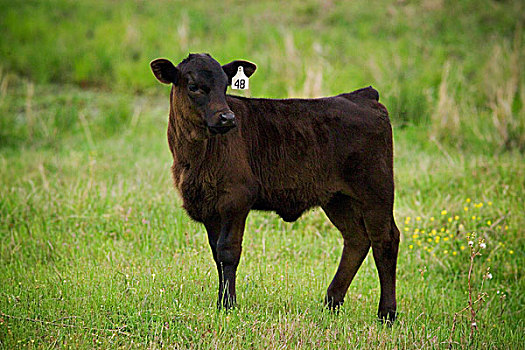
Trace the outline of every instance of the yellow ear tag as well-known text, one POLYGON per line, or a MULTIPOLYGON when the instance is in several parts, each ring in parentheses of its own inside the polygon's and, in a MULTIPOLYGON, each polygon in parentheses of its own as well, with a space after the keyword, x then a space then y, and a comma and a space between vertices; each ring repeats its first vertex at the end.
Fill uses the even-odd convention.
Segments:
POLYGON ((231 87, 232 89, 241 90, 245 90, 249 89, 249 79, 244 73, 243 67, 239 65, 238 70, 236 74, 232 79, 232 83, 231 87))

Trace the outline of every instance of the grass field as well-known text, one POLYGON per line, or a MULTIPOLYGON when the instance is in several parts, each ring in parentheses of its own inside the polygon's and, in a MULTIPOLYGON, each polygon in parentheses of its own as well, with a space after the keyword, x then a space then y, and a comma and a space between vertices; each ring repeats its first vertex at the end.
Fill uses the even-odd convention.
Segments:
POLYGON ((285 12, 279 2, 224 1, 219 3, 168 1, 52 1, 0 2, 0 348, 217 348, 221 349, 340 348, 479 348, 522 349, 525 326, 525 253, 525 68, 524 5, 519 1, 362 1, 342 2, 290 1, 285 12), (380 324, 375 316, 379 299, 379 284, 372 256, 367 257, 351 286, 339 315, 323 309, 322 299, 337 266, 343 241, 320 210, 313 210, 294 223, 285 223, 272 213, 252 212, 248 219, 238 280, 238 308, 227 313, 216 309, 216 271, 203 226, 191 222, 181 208, 170 178, 171 156, 165 139, 169 90, 156 82, 148 67, 149 60, 163 56, 179 62, 189 52, 207 51, 224 63, 240 57, 258 63, 258 70, 250 82, 252 97, 322 96, 373 85, 390 111, 395 133, 396 219, 402 234, 398 267, 398 319, 392 327, 380 324), (473 256, 470 281, 477 328, 472 332, 469 304, 469 270, 473 256))

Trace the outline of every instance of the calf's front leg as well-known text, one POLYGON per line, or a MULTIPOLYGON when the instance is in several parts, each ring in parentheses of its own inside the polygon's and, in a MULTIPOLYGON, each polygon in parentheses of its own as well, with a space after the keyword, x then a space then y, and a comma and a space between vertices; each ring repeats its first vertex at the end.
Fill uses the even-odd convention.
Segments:
MULTIPOLYGON (((207 232, 209 244, 212 252, 213 258, 216 264, 218 273, 219 281, 219 289, 222 284, 223 278, 222 269, 219 267, 221 266, 218 260, 217 249, 217 245, 219 237, 221 230, 220 219, 218 218, 213 219, 215 220, 211 220, 205 223, 205 225, 207 232)), ((220 297, 219 300, 220 303, 220 297)))
POLYGON ((234 307, 236 302, 236 293, 235 288, 237 268, 239 264, 242 248, 242 240, 244 231, 246 215, 242 216, 237 216, 222 225, 221 231, 217 243, 217 266, 219 274, 219 285, 218 306, 228 308, 234 307))
POLYGON ((218 271, 219 282, 218 307, 231 308, 235 306, 236 300, 235 282, 237 269, 240 260, 245 223, 247 216, 254 201, 256 190, 256 185, 248 186, 236 184, 223 192, 224 194, 217 203, 217 215, 205 224, 208 234, 209 241, 218 271))
POLYGON ((222 226, 221 233, 217 245, 217 255, 219 274, 222 275, 222 280, 219 281, 219 299, 218 303, 228 309, 234 306, 236 301, 235 286, 235 280, 237 273, 237 269, 241 255, 243 234, 246 217, 236 217, 222 226))
POLYGON ((246 219, 248 211, 241 214, 230 214, 222 219, 218 217, 216 219, 205 224, 207 230, 209 242, 212 251, 213 257, 217 267, 219 280, 218 307, 230 308, 235 306, 236 298, 235 285, 237 268, 239 264, 242 248, 242 242, 246 219))

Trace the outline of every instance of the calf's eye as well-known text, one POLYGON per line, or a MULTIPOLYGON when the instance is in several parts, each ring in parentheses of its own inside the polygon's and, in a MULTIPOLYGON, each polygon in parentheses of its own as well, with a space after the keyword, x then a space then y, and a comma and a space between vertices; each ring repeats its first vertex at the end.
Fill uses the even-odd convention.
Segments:
POLYGON ((199 91, 199 87, 198 86, 194 84, 190 84, 188 87, 188 88, 191 92, 195 92, 199 91))

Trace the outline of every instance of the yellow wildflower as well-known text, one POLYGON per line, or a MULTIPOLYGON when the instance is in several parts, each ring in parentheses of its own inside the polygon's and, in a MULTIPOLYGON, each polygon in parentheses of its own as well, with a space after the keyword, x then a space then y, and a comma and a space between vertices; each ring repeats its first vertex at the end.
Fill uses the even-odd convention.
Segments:
POLYGON ((409 245, 409 249, 413 249, 413 245, 409 245))
POLYGON ((446 215, 447 213, 447 211, 446 210, 442 210, 441 213, 441 215, 446 215))
POLYGON ((468 197, 466 200, 467 203, 470 203, 471 201, 470 197, 469 199, 468 197))

